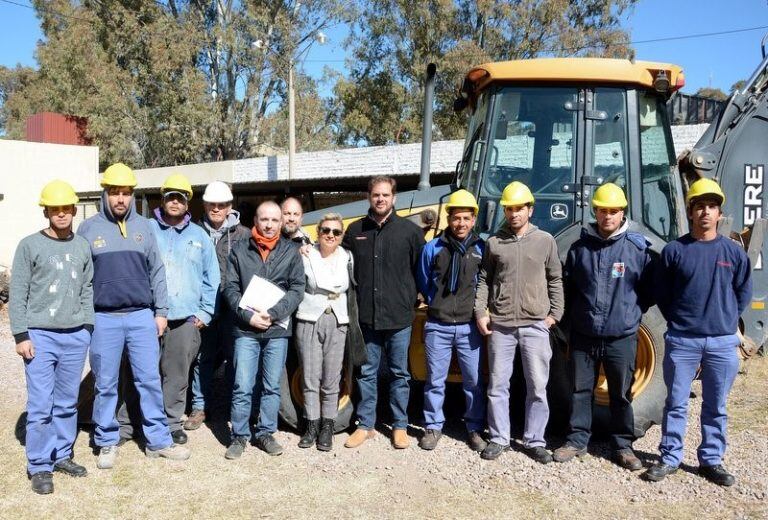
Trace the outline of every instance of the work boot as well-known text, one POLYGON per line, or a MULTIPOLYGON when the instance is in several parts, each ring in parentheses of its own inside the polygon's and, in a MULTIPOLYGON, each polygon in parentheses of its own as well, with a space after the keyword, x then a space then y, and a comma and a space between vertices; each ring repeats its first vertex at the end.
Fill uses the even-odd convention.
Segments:
POLYGON ((345 442, 344 446, 348 448, 356 448, 363 444, 366 441, 375 437, 376 433, 374 429, 368 430, 361 428, 357 428, 349 438, 345 442))
POLYGON ((172 440, 174 444, 182 445, 188 443, 188 436, 182 429, 171 432, 172 440))
POLYGON ((266 453, 271 456, 280 456, 283 452, 283 448, 275 439, 272 434, 266 434, 260 436, 255 439, 255 445, 260 449, 266 453))
POLYGON ((184 430, 190 431, 198 429, 204 423, 206 419, 206 415, 204 410, 193 410, 188 417, 183 426, 184 430))
POLYGON ((314 445, 317 439, 320 420, 316 419, 314 420, 306 420, 306 428, 304 433, 300 439, 297 447, 304 448, 308 448, 314 445))
POLYGON ((54 492, 52 472, 43 471, 34 474, 30 476, 32 490, 38 494, 50 494, 54 492))
POLYGON ((442 431, 435 429, 426 429, 425 433, 419 441, 418 446, 422 449, 430 451, 435 449, 442 435, 442 431))
POLYGON ((617 450, 614 452, 613 459, 616 464, 625 469, 632 471, 637 471, 643 468, 642 461, 636 456, 631 448, 627 448, 625 449, 617 450))
POLYGON ((498 458, 503 452, 508 450, 510 446, 505 446, 495 442, 491 441, 481 453, 481 458, 485 460, 494 460, 498 458))
POLYGON ((587 453, 587 447, 579 447, 567 441, 564 445, 554 451, 553 456, 553 460, 560 463, 564 463, 569 461, 576 457, 581 457, 587 453))
POLYGON ((97 468, 102 469, 109 469, 113 468, 115 463, 118 452, 118 446, 105 446, 100 449, 97 461, 97 468))
POLYGON ((145 448, 145 455, 149 458, 155 458, 162 457, 171 460, 181 461, 189 459, 191 454, 189 449, 173 443, 169 446, 161 449, 155 450, 150 449, 149 447, 145 448))
POLYGON ((535 461, 542 464, 547 464, 553 461, 553 458, 550 452, 545 449, 546 448, 539 446, 534 447, 524 447, 523 450, 527 455, 535 461))
POLYGON ((700 475, 711 482, 721 486, 728 487, 734 485, 736 480, 734 476, 728 472, 722 465, 713 465, 709 466, 700 466, 698 472, 700 475))
POLYGON ((397 449, 407 449, 410 445, 410 440, 405 429, 393 429, 392 434, 392 442, 393 446, 397 449))
POLYGON ((672 474, 676 472, 678 468, 677 467, 673 467, 662 462, 660 462, 650 467, 646 472, 640 476, 644 479, 653 482, 657 482, 661 481, 668 475, 672 474))
POLYGON ((317 438, 317 449, 321 451, 331 451, 333 442, 335 423, 334 419, 327 419, 323 418, 321 422, 320 432, 317 438))
POLYGON ((483 438, 480 432, 474 431, 469 431, 468 438, 467 442, 470 448, 474 451, 480 453, 489 445, 483 438))
POLYGON ((244 451, 247 443, 247 437, 235 437, 231 442, 225 453, 225 458, 231 460, 240 458, 244 451))
POLYGON ((54 465, 54 472, 61 472, 73 477, 82 477, 87 475, 87 469, 83 466, 76 463, 70 458, 69 458, 56 462, 54 465))

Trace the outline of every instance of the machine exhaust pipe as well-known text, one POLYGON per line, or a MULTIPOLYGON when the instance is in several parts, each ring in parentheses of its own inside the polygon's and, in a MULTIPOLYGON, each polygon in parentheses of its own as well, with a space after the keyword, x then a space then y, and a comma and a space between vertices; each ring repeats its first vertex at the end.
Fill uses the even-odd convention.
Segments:
POLYGON ((435 85, 436 66, 433 62, 427 65, 424 100, 422 141, 420 172, 420 178, 417 190, 422 191, 430 189, 430 165, 433 117, 433 109, 435 85))

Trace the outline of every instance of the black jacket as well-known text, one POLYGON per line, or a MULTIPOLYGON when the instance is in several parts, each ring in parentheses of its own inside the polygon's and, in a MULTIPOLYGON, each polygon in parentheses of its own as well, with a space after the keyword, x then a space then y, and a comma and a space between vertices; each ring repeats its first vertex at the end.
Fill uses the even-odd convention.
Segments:
POLYGON ((223 294, 230 308, 234 310, 235 318, 234 337, 248 336, 257 339, 265 339, 291 336, 292 329, 290 318, 303 298, 305 286, 305 275, 302 261, 295 245, 281 237, 267 258, 266 262, 262 261, 258 248, 253 238, 236 242, 228 258, 227 267, 227 278, 223 285, 223 294), (253 313, 237 306, 251 278, 255 275, 265 278, 287 292, 277 304, 267 311, 274 322, 289 317, 289 324, 286 330, 274 323, 266 331, 260 331, 250 326, 249 321, 253 313))
POLYGON ((358 286, 359 322, 376 330, 401 329, 411 325, 415 316, 415 307, 417 299, 416 274, 420 253, 424 243, 423 231, 415 224, 393 213, 380 227, 371 217, 367 216, 352 223, 347 230, 342 246, 353 253, 355 276, 358 286))

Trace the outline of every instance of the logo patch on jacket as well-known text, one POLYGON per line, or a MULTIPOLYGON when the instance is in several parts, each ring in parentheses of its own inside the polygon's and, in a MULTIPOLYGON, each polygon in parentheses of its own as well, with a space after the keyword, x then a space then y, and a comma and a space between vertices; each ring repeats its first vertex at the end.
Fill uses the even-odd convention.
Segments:
POLYGON ((102 248, 106 246, 106 242, 101 236, 97 236, 97 237, 93 242, 93 246, 95 249, 102 248))
POLYGON ((622 262, 615 262, 612 267, 611 274, 611 278, 620 278, 624 277, 625 269, 625 264, 622 262))
POLYGON ((140 233, 135 233, 134 236, 134 240, 137 244, 141 244, 143 242, 144 238, 142 234, 140 233))

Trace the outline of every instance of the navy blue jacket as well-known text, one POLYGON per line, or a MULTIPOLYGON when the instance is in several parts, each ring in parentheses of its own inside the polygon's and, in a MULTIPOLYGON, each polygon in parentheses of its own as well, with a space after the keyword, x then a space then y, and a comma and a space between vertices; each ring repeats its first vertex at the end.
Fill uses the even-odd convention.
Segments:
POLYGON ((648 241, 642 234, 628 231, 626 222, 614 236, 604 239, 597 233, 595 223, 583 229, 580 239, 573 244, 568 252, 564 274, 566 281, 566 312, 570 319, 572 332, 589 337, 623 337, 637 332, 642 315, 653 303, 653 263, 648 241))
POLYGON ((721 235, 710 241, 700 241, 687 234, 668 244, 663 249, 655 283, 659 307, 668 323, 668 330, 692 336, 716 336, 731 335, 737 332, 739 317, 749 304, 752 293, 751 270, 750 262, 744 250, 731 240, 721 235))

